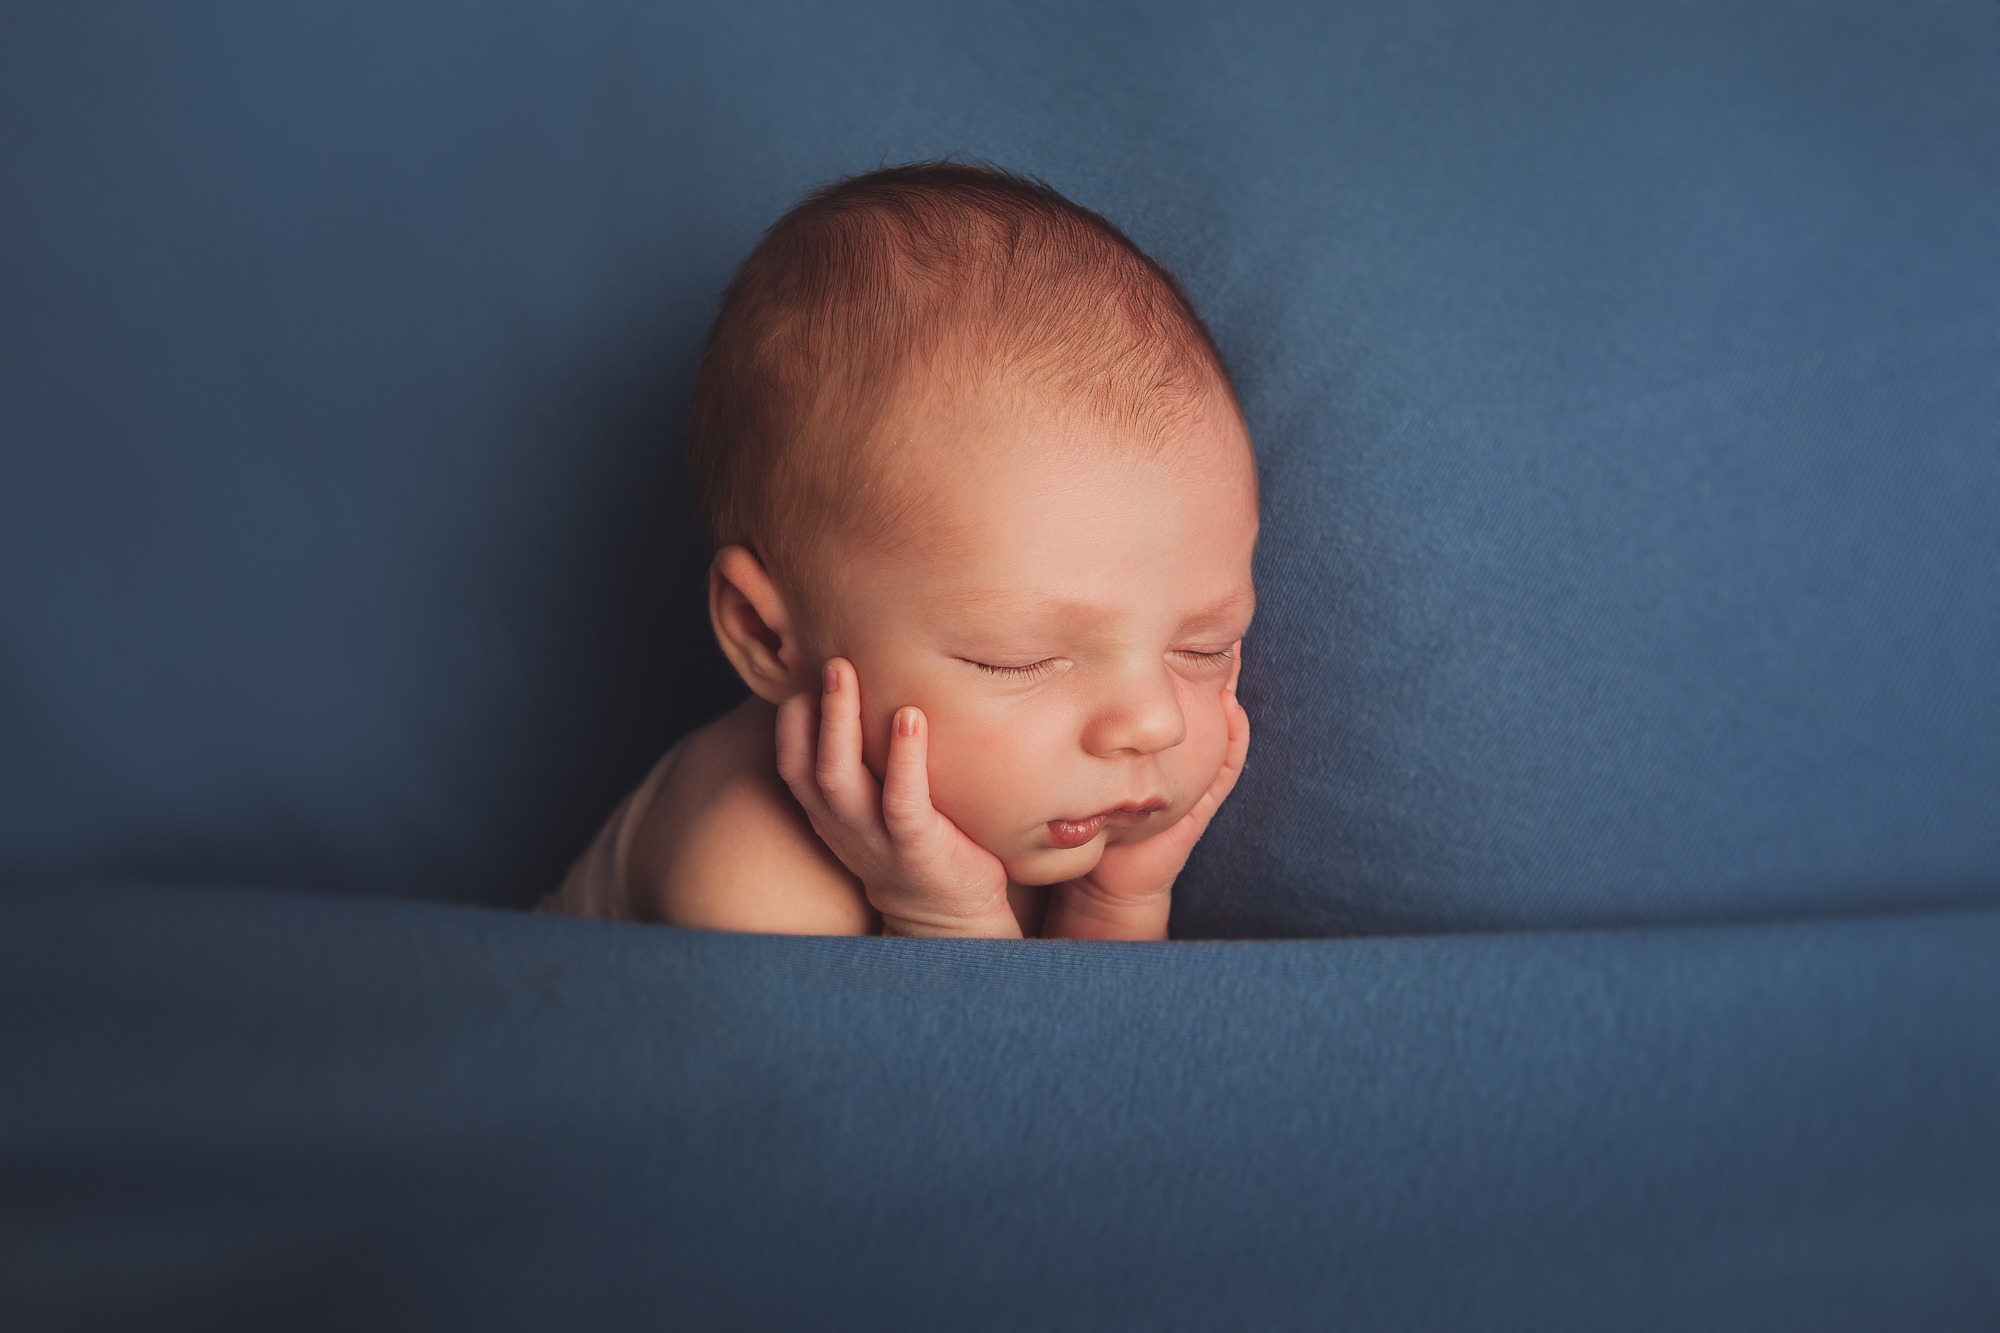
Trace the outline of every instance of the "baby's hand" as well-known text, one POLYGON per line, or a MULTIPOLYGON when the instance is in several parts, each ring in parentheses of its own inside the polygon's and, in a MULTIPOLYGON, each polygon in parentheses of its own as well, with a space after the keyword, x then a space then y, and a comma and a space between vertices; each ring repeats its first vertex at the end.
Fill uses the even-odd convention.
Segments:
POLYGON ((1209 789, 1179 821, 1161 832, 1137 842, 1107 846, 1096 868, 1081 878, 1058 885, 1052 893, 1043 929, 1044 937, 1134 940, 1164 940, 1166 935, 1172 888, 1192 849, 1236 783, 1246 758, 1249 741, 1249 720, 1235 693, 1243 659, 1240 640, 1223 699, 1229 733, 1224 761, 1209 789))
POLYGON ((913 706, 896 711, 883 781, 879 785, 863 762, 858 679, 850 662, 836 657, 823 667, 823 696, 801 692, 780 704, 775 735, 778 769, 822 840, 862 883, 870 901, 882 915, 884 935, 1020 937, 1019 924, 1008 904, 1006 872, 1000 860, 974 842, 930 804, 926 767, 927 719, 913 706))

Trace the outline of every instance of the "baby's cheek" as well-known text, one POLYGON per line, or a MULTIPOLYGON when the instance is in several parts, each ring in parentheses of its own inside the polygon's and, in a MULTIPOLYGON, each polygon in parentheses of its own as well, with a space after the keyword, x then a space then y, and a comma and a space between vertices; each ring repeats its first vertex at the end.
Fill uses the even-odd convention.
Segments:
POLYGON ((932 804, 978 841, 981 833, 1014 828, 1022 810, 1032 805, 1036 786, 1033 775, 1044 767, 1022 744, 1022 728, 954 717, 934 727, 929 764, 932 804))

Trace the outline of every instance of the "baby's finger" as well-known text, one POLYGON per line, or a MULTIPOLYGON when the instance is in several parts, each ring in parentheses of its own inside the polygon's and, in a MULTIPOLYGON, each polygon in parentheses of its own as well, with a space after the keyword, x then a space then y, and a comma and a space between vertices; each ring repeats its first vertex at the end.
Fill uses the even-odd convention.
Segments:
POLYGON ((908 705, 897 710, 892 723, 891 739, 884 774, 881 799, 882 816, 892 842, 905 851, 910 851, 936 830, 937 816, 929 798, 927 771, 927 720, 921 710, 908 705))
POLYGON ((1218 779, 1226 775, 1231 787, 1241 772, 1247 757, 1250 738, 1250 725, 1247 712, 1232 694, 1226 714, 1228 723, 1228 740, 1223 767, 1218 779))
POLYGON ((823 689, 815 772, 818 784, 834 814, 849 824, 863 826, 873 823, 878 800, 875 782, 862 763, 862 742, 858 680, 850 662, 842 658, 832 658, 823 667, 823 689))
POLYGON ((1233 788, 1240 776, 1246 761, 1250 738, 1250 727, 1247 712, 1232 694, 1226 710, 1228 725, 1228 741, 1223 764, 1210 790, 1218 806, 1233 788))
POLYGON ((1223 763, 1209 789, 1196 804, 1190 814, 1194 819, 1197 838, 1236 785, 1247 758, 1250 728, 1247 713, 1231 693, 1225 700, 1225 712, 1228 728, 1228 739, 1223 763))
POLYGON ((816 777, 815 764, 818 698, 809 692, 801 692, 784 699, 778 707, 775 728, 776 766, 781 777, 809 815, 822 816, 826 813, 826 804, 816 777))
POLYGON ((1240 639, 1233 645, 1234 659, 1230 675, 1226 684, 1226 691, 1233 697, 1235 696, 1243 662, 1243 643, 1240 639))

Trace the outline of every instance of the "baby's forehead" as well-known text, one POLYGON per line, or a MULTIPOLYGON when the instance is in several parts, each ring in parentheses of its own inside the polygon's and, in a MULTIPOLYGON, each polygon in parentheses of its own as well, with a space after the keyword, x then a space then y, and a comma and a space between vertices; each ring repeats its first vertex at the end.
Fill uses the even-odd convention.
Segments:
POLYGON ((964 602, 999 608, 1009 600, 1060 604, 1065 586, 1127 567, 1126 582, 1183 578, 1181 559, 1217 547, 1235 552, 1256 533, 1255 465, 1234 402, 1222 398, 1172 421, 1142 420, 1030 384, 937 385, 884 427, 865 476, 854 476, 843 503, 855 541, 904 563, 921 563, 935 586, 947 586, 964 602))

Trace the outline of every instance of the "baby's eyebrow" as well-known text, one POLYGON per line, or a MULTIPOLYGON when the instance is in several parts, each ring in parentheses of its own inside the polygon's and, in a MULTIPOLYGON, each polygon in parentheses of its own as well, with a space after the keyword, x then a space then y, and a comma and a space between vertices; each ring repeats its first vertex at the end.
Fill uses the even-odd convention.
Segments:
MULTIPOLYGON (((1098 604, 1054 596, 1040 596, 1015 589, 974 589, 961 592, 955 598, 960 604, 985 607, 999 604, 1046 621, 1065 624, 1086 624, 1103 619, 1116 611, 1098 604)), ((1183 618, 1182 629, 1200 629, 1232 621, 1254 609, 1256 598, 1253 588, 1242 587, 1183 618)))
POLYGON ((952 600, 959 605, 983 608, 999 607, 1004 611, 1028 617, 1067 624, 1085 623, 1102 618, 1106 609, 1095 604, 1014 589, 995 589, 964 589, 953 594, 952 600))
POLYGON ((1254 590, 1246 586, 1238 589, 1190 616, 1183 623, 1183 628, 1190 629, 1204 628, 1233 621, 1254 611, 1256 599, 1254 590))

